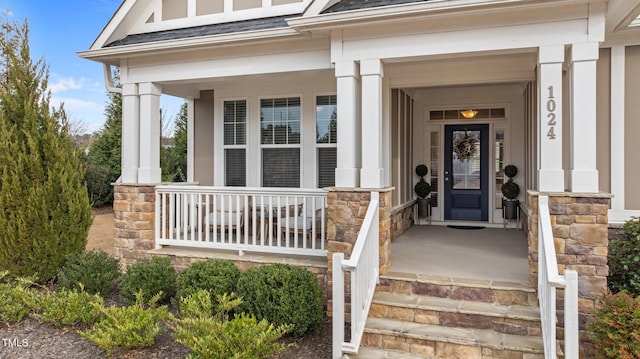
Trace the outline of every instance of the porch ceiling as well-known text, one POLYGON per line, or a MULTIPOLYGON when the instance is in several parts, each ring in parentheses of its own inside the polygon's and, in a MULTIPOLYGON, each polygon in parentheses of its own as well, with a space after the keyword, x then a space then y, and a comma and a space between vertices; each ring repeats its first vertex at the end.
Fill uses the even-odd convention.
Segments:
POLYGON ((529 280, 528 251, 527 239, 521 230, 488 228, 471 230, 454 229, 443 226, 432 225, 430 226, 413 226, 400 237, 392 243, 391 256, 392 267, 388 271, 448 277, 484 280, 513 282, 527 284, 529 280))

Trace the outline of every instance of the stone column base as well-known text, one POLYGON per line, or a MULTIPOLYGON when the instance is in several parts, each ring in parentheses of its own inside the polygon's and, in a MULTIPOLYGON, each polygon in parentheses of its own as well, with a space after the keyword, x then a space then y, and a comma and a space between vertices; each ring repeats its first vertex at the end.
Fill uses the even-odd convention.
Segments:
POLYGON ((113 206, 115 221, 114 225, 115 247, 115 254, 119 259, 124 270, 130 265, 141 259, 146 259, 150 257, 147 251, 155 247, 155 185, 129 184, 116 184, 114 190, 114 202, 113 206))
MULTIPOLYGON (((538 267, 538 196, 543 195, 549 196, 549 208, 559 273, 564 274, 565 269, 571 269, 577 271, 579 278, 579 300, 580 357, 590 358, 595 356, 593 345, 589 339, 586 327, 597 300, 608 292, 607 277, 609 269, 607 264, 608 246, 608 212, 611 195, 602 193, 596 194, 566 193, 541 193, 529 191, 528 196, 529 207, 527 217, 530 274, 530 282, 532 286, 537 286, 538 267)), ((563 338, 563 309, 562 305, 563 292, 558 290, 558 337, 563 338)))
MULTIPOLYGON (((330 188, 327 201, 328 205, 327 230, 328 250, 328 297, 332 299, 332 258, 334 253, 340 252, 345 253, 345 258, 349 258, 361 227, 370 201, 371 189, 347 188, 330 188)), ((379 253, 380 273, 387 271, 391 264, 391 194, 392 188, 376 190, 380 192, 379 205, 379 253)), ((331 316, 331 300, 329 300, 328 315, 331 316)), ((348 276, 345 281, 348 290, 350 284, 348 276)))

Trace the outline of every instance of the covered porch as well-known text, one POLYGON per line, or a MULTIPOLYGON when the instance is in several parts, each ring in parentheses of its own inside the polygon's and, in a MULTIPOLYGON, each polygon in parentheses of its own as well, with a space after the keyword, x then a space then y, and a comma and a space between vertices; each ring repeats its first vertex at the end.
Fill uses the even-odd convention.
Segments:
POLYGON ((529 271, 527 238, 523 231, 515 229, 492 228, 468 229, 458 229, 445 226, 433 225, 429 226, 413 226, 397 239, 392 242, 391 259, 391 266, 386 274, 397 273, 436 276, 457 279, 470 279, 491 282, 496 281, 529 284, 529 271))

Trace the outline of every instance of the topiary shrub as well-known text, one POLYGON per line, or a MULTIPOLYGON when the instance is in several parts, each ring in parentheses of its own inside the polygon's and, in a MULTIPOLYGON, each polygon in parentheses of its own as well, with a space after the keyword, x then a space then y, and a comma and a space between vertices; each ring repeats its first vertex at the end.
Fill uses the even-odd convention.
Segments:
POLYGON ((238 281, 237 292, 238 296, 242 298, 244 302, 240 305, 240 309, 256 316, 258 320, 266 319, 275 325, 284 325, 289 324, 294 325, 291 334, 298 337, 320 327, 324 319, 322 292, 314 274, 303 268, 285 264, 274 264, 250 269, 244 272, 238 281))
POLYGON ((140 261, 128 267, 127 272, 123 275, 120 285, 121 294, 131 303, 135 302, 137 293, 141 290, 143 302, 149 302, 156 294, 161 293, 159 297, 159 302, 166 302, 172 298, 176 292, 176 272, 169 259, 165 257, 155 257, 150 260, 146 260, 140 261))
POLYGON ((594 342, 599 358, 624 359, 629 359, 640 358, 640 319, 640 298, 634 297, 626 293, 621 292, 614 295, 608 295, 603 299, 594 313, 594 320, 587 325, 590 332, 590 337, 594 342))
POLYGON ((428 172, 428 167, 424 165, 418 165, 415 170, 416 174, 420 177, 420 179, 413 188, 418 197, 423 199, 427 197, 431 191, 431 185, 424 180, 424 176, 426 176, 428 172))
POLYGON ((120 276, 120 262, 115 258, 103 251, 88 251, 81 253, 68 255, 65 263, 57 276, 57 288, 69 290, 83 290, 91 294, 99 294, 104 295, 108 290, 114 286, 115 282, 120 276))
POLYGON ((230 294, 236 290, 237 281, 241 274, 240 270, 230 261, 222 260, 208 260, 193 263, 186 269, 178 275, 177 282, 177 292, 176 299, 187 297, 194 294, 200 290, 205 290, 209 292, 212 300, 214 304, 218 295, 230 294))
POLYGON ((516 199, 520 192, 519 185, 513 181, 513 177, 517 174, 518 171, 516 166, 512 165, 507 165, 504 169, 505 175, 509 178, 507 182, 502 185, 501 190, 502 193, 505 198, 512 200, 516 199))
POLYGON ((636 295, 640 295, 640 218, 633 218, 627 221, 617 235, 610 241, 608 258, 609 271, 608 282, 610 289, 614 292, 624 291, 636 295))

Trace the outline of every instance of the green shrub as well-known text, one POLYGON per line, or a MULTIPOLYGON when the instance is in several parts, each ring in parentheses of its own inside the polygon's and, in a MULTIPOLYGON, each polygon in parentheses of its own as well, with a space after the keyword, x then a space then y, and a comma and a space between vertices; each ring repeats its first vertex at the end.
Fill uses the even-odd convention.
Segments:
POLYGON ((81 253, 68 255, 65 263, 57 276, 57 288, 71 290, 83 290, 91 294, 104 294, 115 285, 115 281, 120 275, 120 265, 119 261, 103 251, 88 251, 81 253))
POLYGON ((176 272, 169 259, 165 257, 155 257, 150 260, 140 261, 130 266, 127 271, 123 276, 120 284, 121 294, 130 302, 135 301, 136 295, 139 291, 142 291, 142 297, 144 302, 148 302, 152 297, 160 293, 159 302, 166 302, 174 296, 176 291, 176 272))
POLYGON ((95 303, 99 306, 104 306, 104 300, 97 294, 92 295, 84 291, 75 289, 71 290, 63 289, 57 292, 51 293, 44 298, 43 303, 43 309, 40 318, 43 322, 52 323, 59 328, 63 326, 85 324, 91 325, 101 318, 102 314, 98 308, 91 303, 95 303))
POLYGON ((183 317, 177 320, 174 329, 175 340, 192 350, 188 358, 208 358, 215 359, 242 358, 254 359, 267 358, 285 350, 288 346, 278 341, 287 330, 288 326, 275 327, 266 320, 258 321, 253 315, 242 314, 230 319, 230 312, 241 303, 241 299, 234 299, 234 295, 218 295, 216 299, 218 303, 215 308, 211 299, 210 293, 204 290, 199 290, 193 294, 180 299, 183 310, 183 317))
POLYGON ((589 323, 590 337, 595 343, 596 349, 601 358, 631 359, 636 358, 640 358, 640 329, 640 298, 636 298, 626 293, 622 292, 614 295, 606 296, 602 301, 594 314, 594 321, 589 323))
POLYGON ((232 262, 223 260, 209 260, 194 263, 177 276, 177 299, 191 295, 202 289, 207 291, 211 294, 211 298, 214 302, 218 295, 228 294, 235 291, 236 285, 241 272, 232 262))
POLYGON ((169 319, 170 315, 166 306, 156 307, 156 304, 160 297, 158 294, 148 302, 148 308, 146 308, 142 299, 142 290, 136 294, 136 303, 131 306, 122 307, 118 306, 104 307, 102 303, 90 303, 103 314, 104 318, 96 323, 90 330, 80 332, 80 335, 96 344, 103 349, 110 355, 114 349, 119 348, 125 349, 130 348, 151 346, 162 329, 160 325, 161 321, 169 319))
POLYGON ((640 221, 637 217, 625 222, 622 229, 615 238, 611 240, 609 248, 608 262, 609 266, 609 274, 608 279, 610 289, 614 292, 624 291, 636 295, 640 295, 640 221))
POLYGON ((309 331, 317 329, 322 323, 324 319, 322 292, 316 279, 315 275, 303 268, 282 264, 274 264, 256 268, 252 268, 243 273, 239 280, 237 294, 245 300, 239 309, 255 315, 258 320, 266 319, 276 325, 290 324, 294 326, 291 333, 295 336, 301 336, 309 331))
POLYGON ((0 285, 0 322, 18 322, 33 311, 41 309, 42 300, 41 295, 37 290, 32 287, 33 283, 32 279, 19 278, 14 280, 10 279, 7 271, 0 272, 0 278, 3 282, 0 285))

